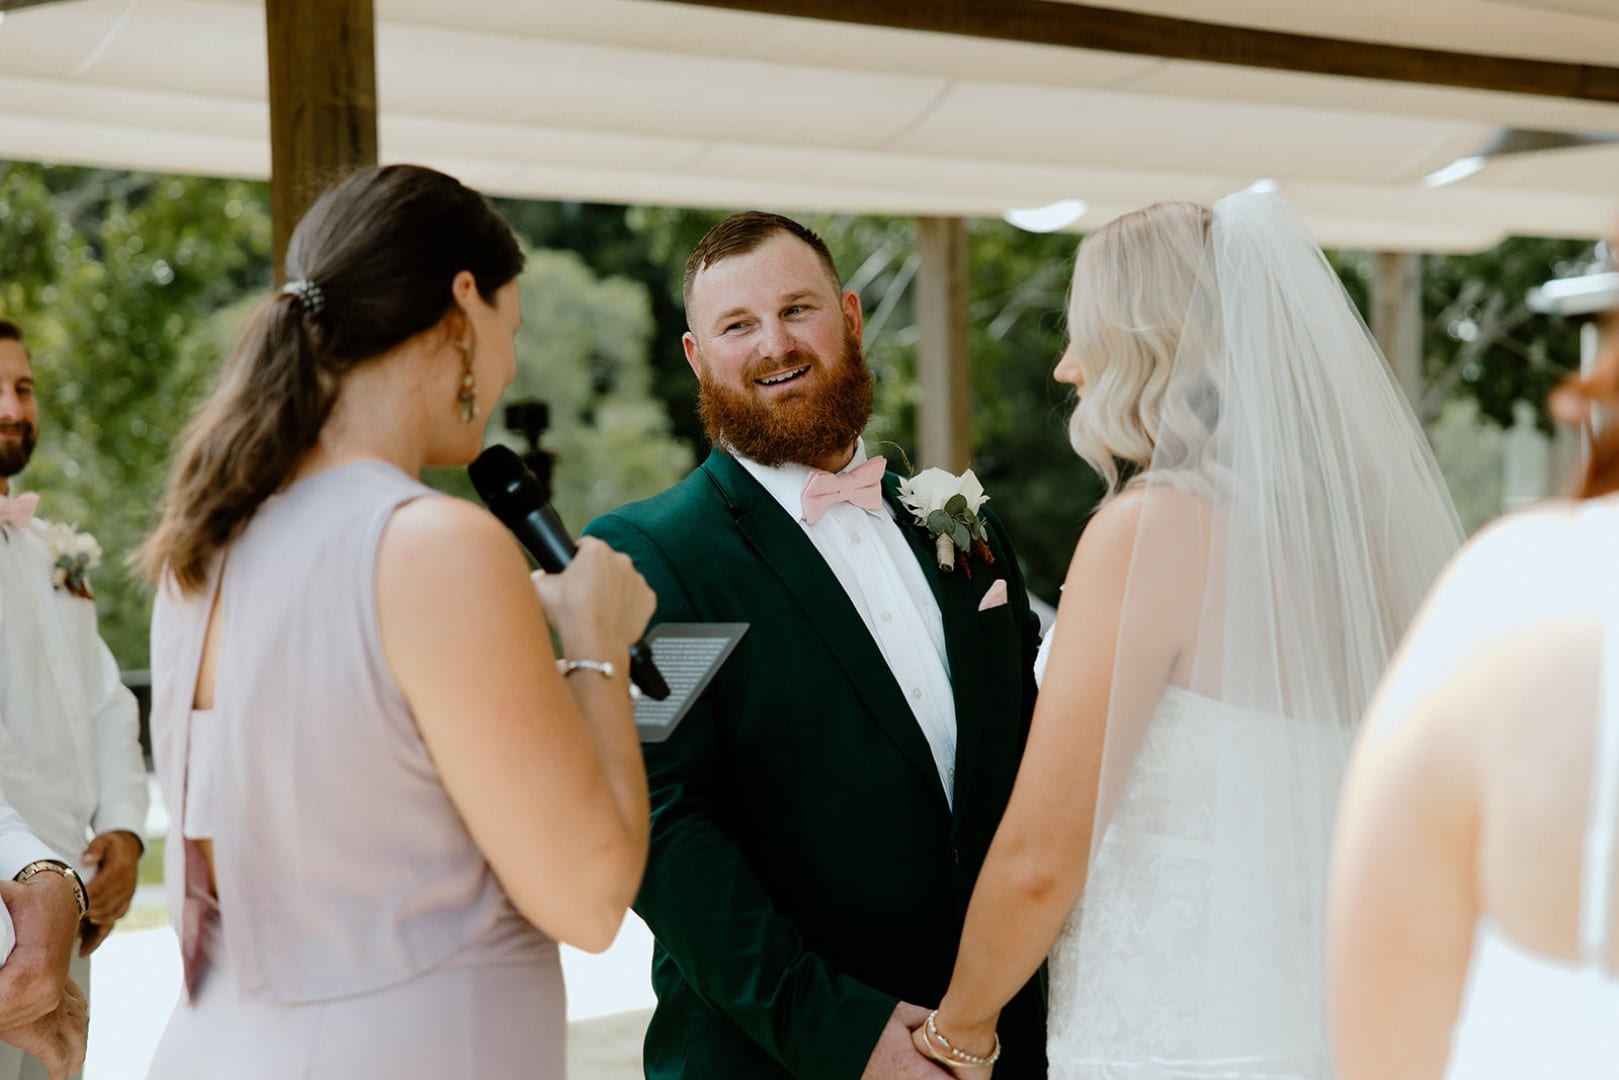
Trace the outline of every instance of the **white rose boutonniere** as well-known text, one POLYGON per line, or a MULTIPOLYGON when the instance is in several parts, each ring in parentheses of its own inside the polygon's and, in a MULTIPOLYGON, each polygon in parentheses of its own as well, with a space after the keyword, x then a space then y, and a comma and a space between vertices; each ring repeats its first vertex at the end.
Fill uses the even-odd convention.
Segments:
POLYGON ((978 511, 989 498, 971 469, 958 476, 938 468, 931 468, 899 483, 899 497, 902 504, 913 516, 917 524, 925 528, 934 540, 938 568, 947 572, 953 570, 959 551, 964 572, 971 578, 970 557, 975 554, 986 564, 994 564, 994 556, 987 543, 987 529, 978 511))
POLYGON ((94 600, 89 584, 88 573, 100 565, 103 553, 94 537, 88 533, 80 533, 71 525, 53 523, 44 527, 45 540, 53 562, 53 586, 85 600, 94 600))

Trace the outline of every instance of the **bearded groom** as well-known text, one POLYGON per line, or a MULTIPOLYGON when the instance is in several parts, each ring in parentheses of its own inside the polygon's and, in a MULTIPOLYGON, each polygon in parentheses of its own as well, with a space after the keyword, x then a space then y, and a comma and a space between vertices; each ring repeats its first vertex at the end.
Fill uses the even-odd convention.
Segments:
MULTIPOLYGON (((636 908, 656 935, 652 974, 658 1002, 645 1042, 645 1073, 655 1079, 947 1077, 908 1038, 948 983, 971 889, 1013 785, 1033 706, 1036 626, 1012 549, 997 519, 986 513, 988 558, 943 572, 931 537, 898 505, 896 476, 859 439, 872 410, 872 377, 862 355, 860 299, 843 288, 827 248, 814 232, 778 215, 747 213, 722 221, 698 244, 685 268, 686 356, 699 381, 701 417, 714 448, 707 460, 671 490, 593 521, 586 531, 630 555, 660 598, 654 622, 747 622, 749 633, 670 740, 644 748, 652 790, 653 834, 649 866, 636 908)), ((1003 1011, 997 1080, 1045 1077, 1044 999, 1038 978, 1003 1011)))

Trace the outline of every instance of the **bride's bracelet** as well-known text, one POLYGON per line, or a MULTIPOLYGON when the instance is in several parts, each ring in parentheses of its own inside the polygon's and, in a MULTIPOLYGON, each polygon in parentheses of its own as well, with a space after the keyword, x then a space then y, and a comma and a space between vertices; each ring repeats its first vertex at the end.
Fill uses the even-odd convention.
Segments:
POLYGON ((939 1030, 936 1023, 937 1013, 936 1008, 928 1016, 924 1025, 924 1038, 931 1050, 943 1052, 934 1054, 936 1059, 948 1065, 957 1065, 967 1067, 990 1067, 998 1061, 1002 1048, 998 1033, 993 1034, 993 1047, 987 1055, 972 1054, 953 1046, 939 1030))

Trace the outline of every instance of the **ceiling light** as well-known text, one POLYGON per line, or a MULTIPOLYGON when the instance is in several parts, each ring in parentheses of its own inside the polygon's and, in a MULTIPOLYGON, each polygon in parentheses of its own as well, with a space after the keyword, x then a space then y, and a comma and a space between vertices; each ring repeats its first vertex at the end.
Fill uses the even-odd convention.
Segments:
POLYGON ((1486 158, 1481 155, 1474 155, 1458 159, 1440 169, 1421 178, 1420 185, 1427 188, 1436 188, 1451 184, 1473 175, 1485 168, 1486 158))
POLYGON ((1054 232, 1069 226, 1083 215, 1087 205, 1083 200, 1070 199, 1056 202, 1043 207, 1008 211, 1003 216, 1004 220, 1026 231, 1041 233, 1054 232))
POLYGON ((1422 186, 1432 188, 1456 182, 1477 173, 1490 161, 1497 158, 1588 146, 1619 143, 1619 134, 1592 134, 1511 127, 1503 127, 1498 130, 1482 148, 1472 155, 1458 159, 1447 166, 1421 179, 1422 186))

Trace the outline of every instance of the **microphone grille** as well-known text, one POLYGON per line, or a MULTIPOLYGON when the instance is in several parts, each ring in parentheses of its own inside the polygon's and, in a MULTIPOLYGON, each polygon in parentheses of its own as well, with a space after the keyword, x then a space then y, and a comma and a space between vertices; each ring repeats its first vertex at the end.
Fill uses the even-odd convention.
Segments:
POLYGON ((494 510, 493 504, 514 496, 527 495, 535 507, 544 502, 538 479, 511 448, 497 443, 485 449, 467 468, 468 475, 480 498, 494 510))

